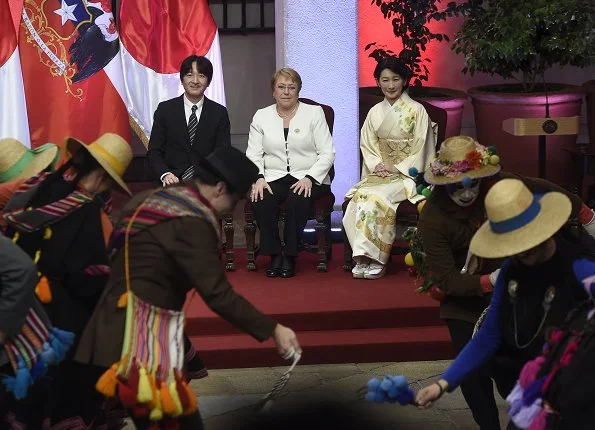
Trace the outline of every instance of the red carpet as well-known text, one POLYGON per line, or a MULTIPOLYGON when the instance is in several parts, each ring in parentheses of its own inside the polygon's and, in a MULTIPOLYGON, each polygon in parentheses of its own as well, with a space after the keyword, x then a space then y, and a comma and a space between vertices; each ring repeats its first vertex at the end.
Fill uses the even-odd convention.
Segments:
MULTIPOLYGON (((266 278, 264 271, 269 261, 268 257, 258 257, 259 270, 255 273, 245 270, 245 249, 236 249, 236 272, 227 273, 234 288, 262 311, 295 330, 304 350, 303 364, 361 362, 430 360, 452 358, 454 354, 446 328, 438 318, 438 304, 429 297, 414 293, 414 278, 409 276, 400 256, 394 256, 386 276, 378 280, 356 280, 341 269, 343 245, 334 245, 333 256, 328 273, 317 273, 316 268, 316 254, 303 252, 298 259, 295 277, 290 279, 266 278)), ((187 330, 208 368, 228 368, 282 365, 283 361, 274 350, 272 340, 261 344, 239 331, 207 308, 200 298, 195 297, 188 308, 188 321, 187 330)))

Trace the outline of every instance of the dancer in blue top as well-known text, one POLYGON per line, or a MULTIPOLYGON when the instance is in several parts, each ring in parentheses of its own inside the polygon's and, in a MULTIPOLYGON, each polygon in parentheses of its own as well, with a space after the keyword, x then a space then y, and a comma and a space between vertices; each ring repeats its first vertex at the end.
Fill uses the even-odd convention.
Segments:
POLYGON ((485 204, 488 220, 475 234, 469 247, 473 254, 485 258, 496 258, 509 257, 502 266, 486 318, 477 335, 467 345, 437 382, 421 390, 415 398, 420 408, 427 408, 445 392, 454 390, 470 373, 490 360, 495 354, 506 359, 507 370, 512 378, 516 378, 525 363, 538 355, 544 342, 544 332, 547 327, 560 326, 571 309, 587 298, 585 291, 572 270, 572 263, 580 257, 579 247, 564 240, 558 232, 564 226, 571 212, 571 204, 567 196, 557 192, 549 192, 542 196, 534 195, 521 181, 514 179, 505 179, 496 183, 486 195, 485 204))

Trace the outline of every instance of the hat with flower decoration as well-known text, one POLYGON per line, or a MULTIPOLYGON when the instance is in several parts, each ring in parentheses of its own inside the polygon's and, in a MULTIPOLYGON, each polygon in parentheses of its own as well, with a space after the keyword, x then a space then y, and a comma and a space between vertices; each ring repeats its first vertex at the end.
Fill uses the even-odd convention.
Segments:
POLYGON ((431 163, 429 168, 425 173, 425 179, 429 184, 438 185, 444 185, 456 183, 461 181, 465 178, 475 179, 492 176, 501 171, 500 160, 494 147, 485 147, 469 136, 454 136, 445 140, 442 144, 437 158, 431 163))

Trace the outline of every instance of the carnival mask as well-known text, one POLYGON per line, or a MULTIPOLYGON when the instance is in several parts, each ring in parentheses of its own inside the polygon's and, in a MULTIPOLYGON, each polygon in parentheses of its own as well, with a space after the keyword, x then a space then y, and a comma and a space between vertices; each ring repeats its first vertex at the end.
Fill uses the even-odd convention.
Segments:
POLYGON ((462 207, 467 207, 473 204, 479 195, 481 178, 472 180, 466 177, 460 182, 447 185, 447 191, 449 196, 453 202, 462 207))

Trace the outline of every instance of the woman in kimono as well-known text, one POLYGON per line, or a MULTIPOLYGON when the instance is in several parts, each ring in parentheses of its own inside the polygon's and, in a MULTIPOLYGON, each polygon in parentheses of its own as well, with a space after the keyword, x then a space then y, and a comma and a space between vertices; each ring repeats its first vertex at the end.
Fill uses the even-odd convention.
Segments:
POLYGON ((377 104, 369 111, 361 131, 360 149, 363 157, 361 181, 348 191, 346 198, 351 199, 342 222, 353 251, 353 257, 356 264, 352 271, 354 278, 376 279, 385 275, 385 269, 396 233, 396 212, 399 204, 406 199, 415 203, 425 198, 417 194, 414 179, 408 174, 411 167, 423 172, 435 155, 435 136, 429 116, 421 104, 411 99, 407 93, 411 73, 407 66, 397 58, 389 57, 380 61, 374 72, 374 76, 385 97, 383 101, 377 104))

